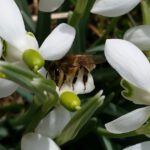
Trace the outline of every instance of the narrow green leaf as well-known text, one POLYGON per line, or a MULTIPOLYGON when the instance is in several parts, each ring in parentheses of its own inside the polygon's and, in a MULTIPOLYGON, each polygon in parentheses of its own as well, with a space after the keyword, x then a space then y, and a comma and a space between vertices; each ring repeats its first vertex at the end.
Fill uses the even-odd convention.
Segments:
POLYGON ((148 0, 142 0, 141 3, 142 12, 143 18, 143 23, 146 24, 150 24, 150 15, 149 17, 150 11, 150 1, 148 0))
POLYGON ((50 13, 40 12, 39 10, 38 14, 38 18, 36 30, 36 36, 40 45, 41 45, 47 36, 49 35, 50 31, 50 13))
POLYGON ((86 104, 84 104, 81 110, 77 111, 71 120, 64 129, 61 134, 57 139, 56 137, 56 142, 60 145, 61 145, 75 138, 78 133, 80 130, 87 122, 99 107, 102 105, 103 101, 103 97, 99 97, 95 96, 89 100, 86 104))
POLYGON ((35 25, 32 20, 31 17, 30 17, 23 11, 21 11, 22 14, 25 21, 26 27, 29 32, 35 33, 35 25))
POLYGON ((110 140, 104 136, 103 135, 102 139, 104 143, 106 150, 114 150, 112 144, 110 140))
POLYGON ((70 52, 71 53, 77 54, 78 53, 84 53, 86 48, 87 42, 86 44, 86 39, 88 24, 90 12, 92 6, 95 1, 96 0, 89 0, 91 1, 87 0, 81 1, 82 0, 77 0, 76 4, 75 9, 72 15, 68 21, 68 23, 72 26, 76 28, 76 35, 75 40, 71 49, 70 52))
POLYGON ((15 0, 15 1, 17 4, 23 16, 24 21, 26 26, 26 29, 31 32, 35 33, 35 25, 33 21, 32 20, 31 14, 29 8, 27 1, 28 0, 15 0))
POLYGON ((92 48, 87 49, 86 52, 89 53, 102 52, 104 51, 104 45, 100 45, 92 48))

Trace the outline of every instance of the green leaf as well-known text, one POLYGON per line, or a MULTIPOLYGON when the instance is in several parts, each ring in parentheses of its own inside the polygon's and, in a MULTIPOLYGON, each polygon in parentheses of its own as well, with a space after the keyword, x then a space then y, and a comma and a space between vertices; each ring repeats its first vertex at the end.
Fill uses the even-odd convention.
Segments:
POLYGON ((23 11, 21 11, 22 14, 25 21, 26 26, 29 31, 35 33, 35 25, 32 20, 31 17, 30 17, 23 11))
POLYGON ((127 111, 121 107, 115 104, 111 103, 110 103, 106 106, 108 107, 105 107, 104 111, 103 109, 103 113, 104 113, 111 116, 115 117, 119 117, 127 113, 127 111))
POLYGON ((32 22, 31 14, 29 10, 28 4, 26 0, 15 0, 15 1, 17 4, 23 16, 24 21, 26 26, 26 29, 29 30, 29 31, 34 33, 35 31, 35 25, 33 21, 32 22))
POLYGON ((49 35, 50 31, 50 13, 47 13, 39 11, 38 14, 38 19, 36 29, 36 36, 39 43, 40 46, 48 35, 49 35))
POLYGON ((145 0, 141 1, 142 12, 143 18, 143 22, 144 24, 148 24, 149 26, 150 22, 150 16, 149 18, 150 10, 150 1, 148 0, 145 0))
POLYGON ((74 42, 70 51, 71 55, 72 53, 76 54, 79 53, 83 53, 85 52, 85 48, 87 44, 86 41, 86 39, 88 24, 90 12, 92 6, 95 1, 96 0, 89 0, 91 1, 87 0, 81 1, 82 0, 77 0, 76 3, 76 5, 74 11, 72 15, 68 21, 68 25, 69 24, 74 27, 75 27, 76 31, 76 36, 74 42))
POLYGON ((103 103, 103 101, 104 97, 95 96, 93 97, 89 100, 88 101, 87 103, 83 105, 82 109, 76 112, 71 120, 64 129, 61 134, 57 139, 56 137, 56 142, 60 145, 61 145, 75 138, 78 133, 80 130, 87 122, 95 112, 103 103))
POLYGON ((104 136, 103 135, 102 139, 104 143, 106 150, 114 150, 112 144, 110 140, 104 136))
POLYGON ((100 46, 93 47, 86 50, 87 53, 92 53, 99 52, 103 52, 104 50, 104 45, 98 45, 100 46))

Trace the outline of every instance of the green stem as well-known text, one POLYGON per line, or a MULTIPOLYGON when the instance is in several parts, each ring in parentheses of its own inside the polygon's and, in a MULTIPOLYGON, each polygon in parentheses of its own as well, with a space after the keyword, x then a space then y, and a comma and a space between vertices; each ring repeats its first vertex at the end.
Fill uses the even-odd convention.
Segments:
POLYGON ((69 24, 75 28, 76 28, 76 37, 73 45, 70 51, 70 53, 84 53, 86 48, 86 40, 87 42, 86 37, 87 29, 89 17, 90 15, 90 11, 95 1, 96 0, 77 0, 76 4, 75 9, 72 16, 71 17, 68 21, 69 24))
POLYGON ((2 68, 2 69, 0 68, 1 69, 0 72, 2 70, 4 69, 3 68, 9 70, 13 72, 15 72, 19 74, 27 77, 31 79, 34 77, 38 77, 39 75, 36 74, 27 68, 21 67, 19 67, 19 64, 14 65, 16 64, 11 64, 4 61, 0 61, 0 67, 3 67, 2 68))
POLYGON ((42 105, 40 105, 37 103, 35 103, 34 99, 28 110, 26 113, 20 116, 15 119, 11 120, 10 122, 13 126, 22 125, 26 125, 30 123, 31 122, 31 118, 35 115, 41 106, 42 105))
POLYGON ((143 23, 146 24, 150 24, 150 1, 148 0, 142 0, 141 4, 143 19, 143 23))
MULTIPOLYGON (((87 11, 87 7, 89 4, 90 3, 91 4, 90 7, 91 8, 95 1, 96 0, 77 0, 76 4, 75 9, 72 16, 71 17, 68 23, 74 27, 76 27, 84 15, 90 13, 88 12, 87 11)), ((90 12, 90 9, 89 10, 90 12)))
POLYGON ((135 131, 127 132, 129 133, 116 134, 109 132, 105 129, 101 127, 97 127, 96 129, 95 127, 95 133, 99 136, 105 136, 111 138, 124 138, 131 137, 139 135, 141 135, 135 131))
POLYGON ((42 77, 42 78, 38 75, 31 72, 32 71, 27 71, 27 69, 22 69, 13 65, 8 64, 10 63, 1 62, 0 60, 0 73, 5 75, 5 78, 14 82, 17 83, 23 87, 24 87, 30 91, 34 92, 35 94, 35 96, 31 105, 30 106, 29 110, 24 114, 18 118, 14 120, 11 120, 10 123, 14 125, 23 125, 27 126, 27 131, 32 131, 36 126, 39 122, 49 111, 56 103, 58 99, 58 95, 56 91, 55 90, 55 83, 54 85, 53 81, 49 80, 48 81, 42 77), (32 118, 32 123, 31 121, 32 118))
POLYGON ((83 16, 85 10, 88 3, 88 0, 77 0, 75 9, 72 16, 69 21, 69 24, 75 27, 76 26, 77 26, 80 20, 83 16))
POLYGON ((25 132, 28 133, 26 132, 30 132, 34 131, 34 130, 41 120, 43 118, 44 118, 47 113, 53 108, 57 101, 56 101, 54 97, 50 99, 46 99, 48 100, 44 103, 43 104, 37 111, 34 115, 32 120, 33 121, 29 123, 26 128, 25 132))

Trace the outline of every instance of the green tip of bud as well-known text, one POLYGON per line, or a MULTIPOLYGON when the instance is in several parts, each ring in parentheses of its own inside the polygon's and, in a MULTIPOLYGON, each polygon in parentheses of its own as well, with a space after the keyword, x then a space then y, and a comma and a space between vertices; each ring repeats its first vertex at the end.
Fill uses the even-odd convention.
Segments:
POLYGON ((81 110, 79 109, 81 109, 81 105, 80 107, 81 103, 79 98, 75 93, 68 91, 64 92, 60 95, 60 103, 67 109, 71 111, 81 110))
POLYGON ((30 49, 26 50, 23 54, 23 59, 26 64, 26 66, 27 64, 29 68, 35 72, 36 72, 42 67, 43 67, 45 62, 43 58, 38 51, 37 51, 33 49, 30 49))
POLYGON ((31 32, 27 32, 26 34, 30 36, 35 38, 34 34, 31 32))
POLYGON ((80 110, 81 108, 81 106, 77 106, 76 105, 75 110, 80 110))

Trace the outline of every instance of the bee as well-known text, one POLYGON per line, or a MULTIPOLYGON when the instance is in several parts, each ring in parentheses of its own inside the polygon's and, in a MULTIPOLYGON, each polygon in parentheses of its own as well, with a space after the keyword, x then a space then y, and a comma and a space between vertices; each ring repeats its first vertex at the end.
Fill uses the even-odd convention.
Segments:
POLYGON ((51 79, 55 81, 56 84, 60 89, 64 83, 71 83, 73 86, 76 82, 78 77, 79 71, 83 70, 83 75, 82 77, 84 85, 85 86, 88 79, 88 73, 90 73, 96 66, 96 64, 99 64, 105 62, 105 61, 104 57, 100 56, 96 56, 96 57, 92 55, 84 54, 79 54, 75 55, 67 55, 61 59, 57 61, 51 62, 46 62, 46 68, 48 72, 50 75, 51 79))

